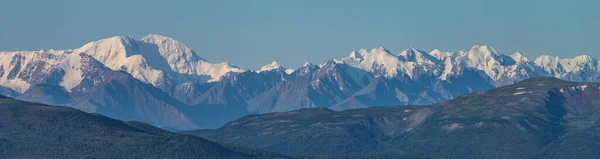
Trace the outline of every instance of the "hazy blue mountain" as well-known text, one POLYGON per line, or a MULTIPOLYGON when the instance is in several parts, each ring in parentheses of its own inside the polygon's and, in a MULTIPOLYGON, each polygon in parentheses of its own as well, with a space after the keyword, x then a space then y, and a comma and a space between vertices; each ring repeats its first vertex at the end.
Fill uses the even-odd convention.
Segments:
POLYGON ((219 82, 205 83, 197 82, 185 83, 176 87, 175 91, 173 91, 172 96, 188 105, 183 112, 191 120, 201 127, 218 127, 227 122, 241 117, 248 114, 247 101, 255 97, 289 78, 289 75, 282 70, 271 70, 258 73, 259 72, 248 71, 240 73, 234 73, 229 75, 223 76, 219 82))
POLYGON ((363 88, 372 78, 367 72, 345 65, 330 61, 321 66, 317 66, 308 63, 299 69, 290 74, 290 79, 280 83, 274 86, 270 89, 248 101, 248 108, 249 112, 264 113, 276 111, 284 111, 295 110, 303 108, 309 108, 329 106, 344 100, 351 96, 355 92, 363 88))
POLYGON ((336 111, 325 108, 315 108, 248 116, 228 123, 222 127, 214 130, 201 130, 188 132, 214 141, 237 144, 292 155, 377 154, 392 154, 408 156, 440 157, 449 158, 563 158, 567 157, 596 158, 600 140, 594 132, 598 127, 600 100, 597 96, 600 92, 600 84, 588 83, 574 83, 548 77, 536 77, 515 84, 484 91, 462 95, 454 99, 428 106, 408 106, 378 107, 336 111))

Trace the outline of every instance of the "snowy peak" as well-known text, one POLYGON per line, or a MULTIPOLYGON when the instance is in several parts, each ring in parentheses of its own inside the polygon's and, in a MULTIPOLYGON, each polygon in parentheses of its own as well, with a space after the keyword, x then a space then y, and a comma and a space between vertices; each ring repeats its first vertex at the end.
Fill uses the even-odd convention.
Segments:
POLYGON ((540 67, 547 73, 555 77, 560 77, 560 74, 564 73, 564 69, 562 65, 560 63, 561 59, 559 57, 546 55, 543 55, 538 57, 534 60, 534 64, 539 67, 540 67))
POLYGON ((578 72, 584 70, 599 70, 597 62, 597 60, 588 55, 581 55, 575 57, 571 59, 561 59, 560 62, 566 71, 574 72, 578 72))
POLYGON ((431 55, 424 52, 411 47, 411 48, 405 50, 401 52, 398 56, 401 59, 407 61, 416 62, 420 64, 424 63, 431 64, 437 63, 439 60, 431 55))
POLYGON ((352 51, 349 56, 351 58, 357 61, 362 61, 363 57, 364 54, 357 53, 356 51, 352 51))
POLYGON ((383 47, 384 46, 379 46, 379 47, 372 49, 370 53, 373 54, 373 53, 380 54, 389 54, 391 55, 390 51, 383 47))
POLYGON ((451 52, 443 52, 437 49, 432 50, 429 54, 430 55, 441 61, 447 58, 452 56, 454 54, 451 52))
POLYGON ((151 44, 155 44, 158 48, 160 55, 164 57, 169 61, 189 60, 192 61, 204 60, 197 55, 190 49, 184 44, 173 39, 169 37, 159 35, 151 34, 141 39, 143 42, 151 44))
POLYGON ((530 62, 530 60, 519 52, 516 52, 512 54, 511 57, 516 63, 526 63, 530 62))
POLYGON ((595 61, 596 60, 592 57, 588 55, 580 55, 573 58, 574 63, 575 62, 580 63, 587 63, 595 61))
POLYGON ((559 57, 555 56, 546 55, 542 55, 538 57, 534 60, 534 62, 535 64, 540 66, 551 67, 556 67, 558 66, 561 59, 559 57))
POLYGON ((271 63, 261 67, 262 68, 257 71, 257 72, 261 72, 275 70, 282 70, 284 69, 280 64, 275 61, 274 61, 271 63))
POLYGON ((391 52, 382 46, 379 46, 379 47, 371 49, 370 51, 365 50, 367 49, 361 48, 358 52, 354 51, 351 52, 349 57, 353 59, 363 59, 368 56, 387 56, 389 55, 394 56, 390 53, 391 52), (374 54, 376 55, 373 55, 374 54))
POLYGON ((103 65, 113 70, 126 72, 142 82, 151 84, 160 88, 169 87, 164 84, 175 84, 192 81, 209 82, 218 80, 229 72, 243 72, 243 70, 225 63, 210 63, 201 58, 181 42, 176 41, 168 37, 151 34, 139 40, 134 39, 128 36, 115 36, 90 42, 79 48, 72 50, 52 50, 5 52, 0 52, 0 86, 5 86, 23 93, 31 86, 42 82, 53 70, 60 69, 66 75, 60 75, 57 85, 63 86, 67 91, 78 85, 82 79, 81 72, 81 53, 86 56, 83 60, 94 59, 103 65))
POLYGON ((512 61, 512 59, 506 59, 509 58, 501 54, 494 48, 490 46, 484 45, 474 45, 471 49, 465 50, 458 50, 458 57, 461 62, 466 64, 467 66, 482 69, 490 69, 491 67, 495 67, 495 65, 507 65, 505 59, 512 61))
POLYGON ((130 37, 126 36, 117 36, 108 38, 97 40, 99 41, 90 42, 79 48, 74 51, 76 53, 85 53, 92 56, 101 62, 108 67, 115 70, 119 70, 122 65, 127 57, 132 56, 139 53, 139 49, 136 41, 130 37))
POLYGON ((419 62, 433 64, 432 60, 438 61, 435 58, 429 55, 415 49, 405 51, 398 56, 391 54, 388 50, 381 46, 380 47, 371 49, 370 53, 364 49, 359 50, 358 53, 352 52, 349 57, 346 57, 339 60, 334 60, 336 63, 349 65, 349 66, 364 70, 373 74, 376 76, 392 77, 401 76, 407 76, 410 78, 412 78, 416 65, 422 64, 419 62))
POLYGON ((537 65, 546 69, 554 69, 552 70, 560 69, 564 69, 564 71, 577 71, 586 68, 594 69, 597 65, 598 61, 592 57, 588 55, 583 55, 577 56, 573 58, 564 58, 564 59, 556 56, 542 55, 537 58, 534 62, 537 65))
POLYGON ((498 51, 493 47, 486 45, 474 45, 469 51, 469 53, 472 53, 484 55, 499 55, 498 51))
POLYGON ((293 69, 286 69, 285 71, 286 75, 287 73, 288 75, 293 73, 294 72, 296 71, 293 69))
POLYGON ((82 52, 90 55, 108 67, 114 70, 122 70, 127 72, 136 78, 146 83, 157 85, 164 79, 172 79, 175 83, 193 80, 217 81, 222 76, 230 72, 242 72, 243 70, 225 63, 212 63, 208 62, 199 56, 184 44, 166 36, 151 34, 139 40, 135 40, 130 37, 120 36, 103 39, 89 43, 75 51, 78 53, 82 52), (166 76, 176 77, 174 79, 165 77, 166 76), (178 76, 188 76, 184 79, 178 76))
POLYGON ((314 66, 316 65, 310 62, 305 62, 303 65, 303 67, 309 67, 314 66))

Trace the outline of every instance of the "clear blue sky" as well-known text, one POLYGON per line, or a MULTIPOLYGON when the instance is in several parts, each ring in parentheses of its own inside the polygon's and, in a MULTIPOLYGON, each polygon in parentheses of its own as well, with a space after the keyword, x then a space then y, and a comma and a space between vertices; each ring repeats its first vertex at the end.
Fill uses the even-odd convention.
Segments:
POLYGON ((295 1, 279 0, 236 1, 228 0, 201 1, 165 0, 74 0, 70 1, 56 0, 0 0, 0 51, 76 48, 90 41, 118 35, 140 38, 150 33, 165 35, 185 43, 202 57, 215 62, 226 61, 246 69, 255 69, 274 60, 278 61, 286 67, 297 68, 307 61, 318 63, 335 58, 345 57, 353 50, 383 46, 395 53, 412 46, 426 51, 437 48, 443 51, 453 51, 477 44, 493 45, 501 52, 508 54, 519 50, 529 57, 546 54, 568 57, 584 54, 600 57, 597 47, 600 43, 600 2, 592 0, 586 1, 539 0, 441 0, 437 1, 427 0, 402 1, 302 0, 295 1))

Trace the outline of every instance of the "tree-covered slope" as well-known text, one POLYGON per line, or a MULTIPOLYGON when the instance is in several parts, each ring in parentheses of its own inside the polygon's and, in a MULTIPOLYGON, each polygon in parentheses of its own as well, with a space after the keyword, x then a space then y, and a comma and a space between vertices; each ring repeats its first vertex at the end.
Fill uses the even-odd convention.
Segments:
POLYGON ((0 101, 0 158, 285 158, 283 156, 273 153, 254 150, 237 146, 223 145, 193 136, 174 133, 159 129, 144 123, 134 122, 124 122, 95 114, 89 114, 72 108, 48 106, 40 104, 21 101, 1 96, 0 101))

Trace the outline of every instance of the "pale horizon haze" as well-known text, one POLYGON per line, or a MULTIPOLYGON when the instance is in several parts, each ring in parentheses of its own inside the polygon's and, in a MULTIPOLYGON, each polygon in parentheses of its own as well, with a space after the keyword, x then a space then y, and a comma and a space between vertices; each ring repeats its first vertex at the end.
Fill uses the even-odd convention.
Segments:
POLYGON ((395 54, 411 46, 424 51, 436 49, 451 52, 461 49, 467 49, 474 45, 489 45, 508 55, 518 51, 531 58, 544 54, 567 57, 585 54, 599 58, 598 44, 600 21, 599 1, 582 1, 534 0, 528 1, 510 0, 502 1, 480 0, 442 1, 427 0, 419 1, 343 1, 339 0, 325 1, 312 0, 302 1, 200 1, 184 0, 162 1, 156 0, 136 1, 119 1, 115 0, 95 1, 58 0, 54 1, 31 0, 1 0, 0 5, 0 51, 16 51, 78 48, 89 42, 113 36, 129 36, 138 39, 149 34, 164 35, 184 43, 206 60, 217 62, 227 62, 245 69, 256 69, 275 60, 287 68, 296 68, 307 62, 319 63, 347 56, 351 51, 363 48, 368 49, 383 46, 395 54))

